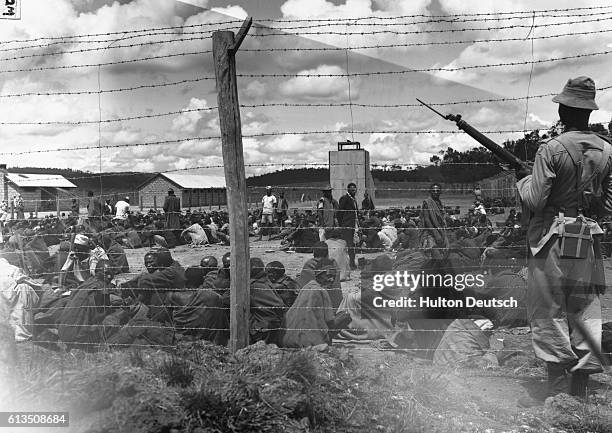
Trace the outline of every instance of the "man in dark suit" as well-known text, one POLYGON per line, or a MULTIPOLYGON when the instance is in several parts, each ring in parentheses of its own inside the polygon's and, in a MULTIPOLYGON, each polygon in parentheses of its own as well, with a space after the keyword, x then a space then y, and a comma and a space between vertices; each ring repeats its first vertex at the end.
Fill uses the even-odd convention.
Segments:
POLYGON ((166 231, 164 234, 164 236, 171 231, 177 239, 180 239, 181 227, 180 217, 181 213, 181 209, 180 198, 176 196, 173 189, 168 189, 168 195, 165 199, 163 206, 163 209, 165 213, 165 227, 166 231))
POLYGON ((349 183, 347 187, 347 193, 340 198, 338 209, 336 213, 339 226, 342 227, 342 238, 346 241, 351 268, 356 269, 355 257, 354 236, 355 230, 358 225, 357 213, 358 209, 357 202, 355 198, 357 187, 355 183, 349 183))

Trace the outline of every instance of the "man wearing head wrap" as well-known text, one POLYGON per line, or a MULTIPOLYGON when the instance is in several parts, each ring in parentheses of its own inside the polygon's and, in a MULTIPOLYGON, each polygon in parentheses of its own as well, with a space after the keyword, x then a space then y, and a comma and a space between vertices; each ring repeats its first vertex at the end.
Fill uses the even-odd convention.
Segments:
POLYGON ((286 274, 284 265, 278 261, 274 261, 266 264, 266 273, 275 291, 284 302, 287 307, 290 307, 293 303, 298 294, 300 288, 296 281, 287 275, 286 274))
MULTIPOLYGON (((87 349, 86 345, 101 343, 104 336, 104 328, 101 324, 106 316, 112 313, 109 292, 114 275, 110 262, 106 260, 101 260, 96 264, 95 275, 90 277, 71 292, 69 299, 58 320, 58 338, 65 343, 86 343, 76 345, 76 347, 87 349)), ((110 334, 116 330, 108 330, 110 334)))
POLYGON ((286 309, 286 305, 276 292, 273 287, 266 274, 263 261, 259 258, 250 258, 250 313, 249 317, 250 327, 250 343, 254 343, 258 341, 264 341, 267 343, 279 344, 281 323, 286 309))
POLYGON ((64 264, 61 269, 60 274, 59 285, 69 289, 74 287, 87 280, 90 276, 94 276, 97 263, 101 260, 110 260, 102 247, 96 245, 92 250, 92 244, 89 238, 82 234, 75 234, 71 250, 64 264))
MULTIPOLYGON (((316 265, 314 271, 314 279, 309 281, 301 290, 293 304, 286 314, 286 328, 283 340, 283 347, 305 347, 323 344, 330 344, 333 337, 339 328, 347 325, 346 320, 342 323, 337 323, 334 309, 328 293, 335 280, 337 272, 334 261, 323 257, 316 265)), ((342 315, 343 320, 346 315, 342 315)))
POLYGON ((565 132, 541 144, 536 154, 532 172, 527 167, 517 172, 518 181, 517 186, 523 205, 523 213, 529 212, 528 241, 530 253, 527 304, 535 355, 547 363, 549 396, 563 392, 585 396, 589 374, 602 371, 602 366, 594 352, 598 351, 601 341, 601 310, 600 295, 604 288, 602 259, 599 254, 599 235, 603 232, 597 223, 588 217, 601 217, 612 212, 612 147, 608 141, 589 129, 590 111, 598 109, 595 99, 595 82, 590 78, 582 76, 568 81, 562 92, 552 99, 559 104, 558 111, 565 132))

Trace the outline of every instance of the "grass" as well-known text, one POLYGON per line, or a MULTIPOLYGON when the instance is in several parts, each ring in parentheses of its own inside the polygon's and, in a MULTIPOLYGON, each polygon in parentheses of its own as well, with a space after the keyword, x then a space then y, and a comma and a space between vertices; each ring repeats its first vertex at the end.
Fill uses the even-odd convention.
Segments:
MULTIPOLYGON (((532 431, 547 432, 554 426, 572 432, 608 432, 612 423, 605 417, 611 412, 601 403, 550 411, 547 419, 537 413, 515 419, 507 415, 486 415, 492 404, 480 404, 478 389, 467 389, 464 394, 456 394, 456 388, 449 388, 449 375, 466 375, 465 371, 444 371, 402 355, 389 353, 356 360, 347 349, 329 348, 323 353, 313 349, 281 350, 272 345, 256 344, 232 355, 227 349, 203 342, 180 343, 172 353, 151 349, 110 350, 97 353, 73 352, 54 352, 31 345, 19 345, 21 382, 10 409, 70 411, 71 427, 67 431, 146 433, 193 432, 378 432, 481 432, 493 425, 517 427, 522 424, 534 426, 532 431)), ((479 374, 475 369, 468 374, 479 374)))

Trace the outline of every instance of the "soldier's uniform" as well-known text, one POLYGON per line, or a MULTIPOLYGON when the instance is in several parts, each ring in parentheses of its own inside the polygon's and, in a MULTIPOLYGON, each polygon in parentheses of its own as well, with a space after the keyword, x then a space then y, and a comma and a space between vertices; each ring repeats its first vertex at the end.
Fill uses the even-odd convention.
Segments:
MULTIPOLYGON (((523 205, 531 212, 528 226, 529 268, 527 311, 532 332, 533 346, 537 357, 547 362, 550 386, 552 381, 569 373, 576 377, 602 371, 600 362, 592 352, 589 343, 577 328, 576 321, 589 335, 592 343, 601 346, 601 308, 599 296, 603 287, 603 272, 601 258, 598 254, 598 235, 604 233, 594 219, 579 216, 582 208, 586 216, 612 212, 612 145, 593 132, 572 130, 541 144, 535 158, 532 174, 518 181, 517 186, 523 205), (582 234, 563 236, 577 227, 582 230, 582 234)), ((594 100, 595 90, 593 81, 584 77, 569 81, 563 92, 552 100, 568 107, 597 110, 594 100)))

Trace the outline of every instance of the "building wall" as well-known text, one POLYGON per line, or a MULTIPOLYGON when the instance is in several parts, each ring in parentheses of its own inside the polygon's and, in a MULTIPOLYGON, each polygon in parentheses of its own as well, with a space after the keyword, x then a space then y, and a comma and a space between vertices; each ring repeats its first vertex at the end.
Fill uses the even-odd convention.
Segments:
POLYGON ((197 208, 201 207, 222 206, 227 204, 227 199, 226 190, 223 188, 209 188, 205 189, 187 189, 183 191, 183 196, 184 200, 182 204, 183 207, 191 208, 192 207, 197 208))
POLYGON ((330 182, 333 192, 333 197, 340 197, 346 192, 348 183, 354 182, 357 186, 357 192, 356 197, 357 203, 361 204, 364 197, 363 193, 367 190, 370 196, 374 199, 376 198, 375 188, 371 173, 370 166, 369 153, 363 149, 358 150, 351 150, 329 151, 329 164, 330 182))
POLYGON ((177 196, 181 201, 181 208, 199 208, 217 206, 225 206, 227 203, 226 188, 212 188, 182 189, 178 188, 172 183, 161 176, 158 176, 140 188, 137 195, 139 195, 137 204, 144 209, 154 208, 156 204, 157 209, 161 209, 166 198, 168 189, 172 188, 177 196))
POLYGON ((173 189, 176 195, 181 201, 181 206, 184 206, 183 195, 183 190, 182 190, 161 176, 157 176, 138 190, 139 198, 138 204, 146 209, 153 208, 162 209, 168 190, 173 189))

